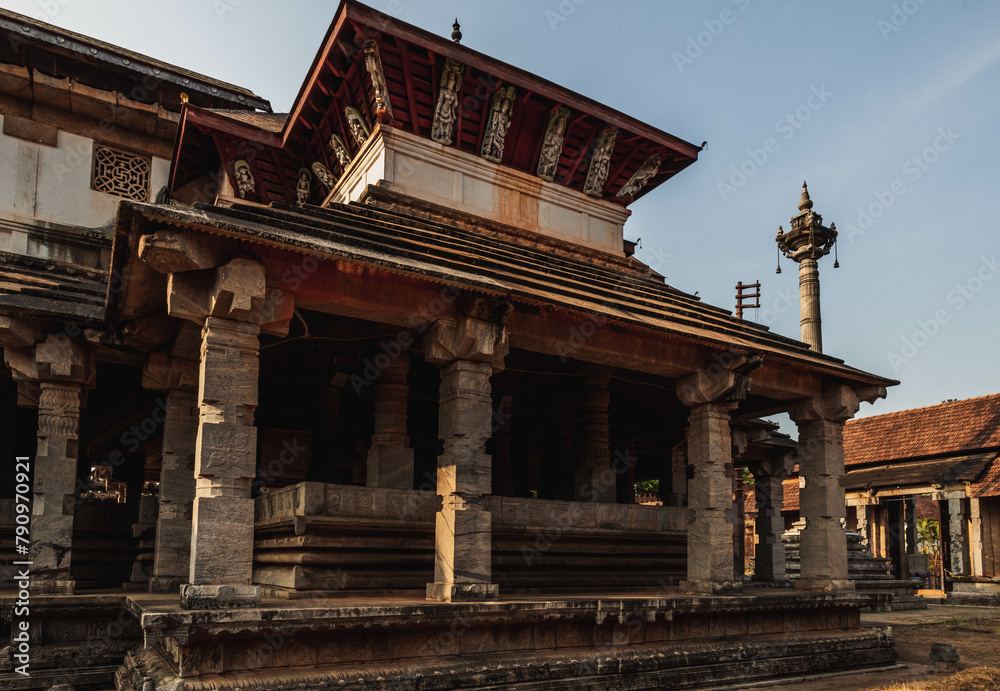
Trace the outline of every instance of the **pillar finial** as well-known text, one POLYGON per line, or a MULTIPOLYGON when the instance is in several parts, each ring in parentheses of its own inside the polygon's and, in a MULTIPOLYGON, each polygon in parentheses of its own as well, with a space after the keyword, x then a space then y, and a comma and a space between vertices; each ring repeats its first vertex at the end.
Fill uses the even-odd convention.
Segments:
POLYGON ((452 40, 459 44, 462 38, 462 33, 460 30, 460 25, 456 16, 455 21, 453 25, 453 31, 451 35, 452 40))
POLYGON ((800 211, 805 211, 811 209, 813 205, 811 198, 810 198, 806 182, 804 180, 803 187, 800 202, 798 207, 800 211))

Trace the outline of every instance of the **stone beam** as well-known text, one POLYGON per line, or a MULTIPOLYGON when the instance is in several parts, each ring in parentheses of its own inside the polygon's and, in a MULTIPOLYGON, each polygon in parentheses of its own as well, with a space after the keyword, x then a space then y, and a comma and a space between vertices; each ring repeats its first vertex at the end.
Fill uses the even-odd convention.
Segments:
POLYGON ((859 410, 859 400, 856 392, 847 385, 827 384, 822 396, 807 399, 793 406, 788 413, 799 429, 800 503, 805 526, 801 532, 801 576, 796 582, 796 589, 828 592, 833 591, 853 591, 855 585, 848 579, 847 538, 843 523, 846 517, 846 498, 842 483, 845 472, 843 444, 843 424, 859 410))
POLYGON ((41 325, 29 320, 4 315, 0 315, 0 347, 29 347, 43 340, 45 336, 45 332, 41 325))
POLYGON ((460 314, 457 320, 440 320, 434 323, 424 336, 423 346, 426 359, 441 367, 439 431, 445 449, 438 459, 437 489, 440 505, 436 515, 435 538, 435 581, 427 585, 427 600, 448 601, 495 599, 499 593, 498 585, 491 583, 491 513, 486 509, 484 500, 491 492, 491 459, 484 449, 492 430, 492 402, 490 376, 501 369, 509 346, 503 325, 460 314))

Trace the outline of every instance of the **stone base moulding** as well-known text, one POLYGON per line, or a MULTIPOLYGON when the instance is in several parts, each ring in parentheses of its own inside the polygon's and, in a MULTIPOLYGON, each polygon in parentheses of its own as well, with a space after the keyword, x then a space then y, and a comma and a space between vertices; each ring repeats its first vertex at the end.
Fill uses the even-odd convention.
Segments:
POLYGON ((185 584, 180 587, 180 604, 183 609, 194 610, 214 610, 248 608, 255 608, 260 606, 261 590, 259 586, 247 585, 199 585, 185 584))
POLYGON ((483 584, 461 583, 428 583, 426 587, 426 598, 431 601, 448 602, 466 602, 482 600, 496 600, 499 596, 499 585, 488 583, 483 584))

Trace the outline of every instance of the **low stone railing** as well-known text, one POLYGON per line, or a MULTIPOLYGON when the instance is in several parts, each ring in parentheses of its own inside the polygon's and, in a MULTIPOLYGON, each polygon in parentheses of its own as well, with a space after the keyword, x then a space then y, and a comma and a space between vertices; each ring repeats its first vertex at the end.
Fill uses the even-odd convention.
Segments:
MULTIPOLYGON (((422 589, 433 577, 434 531, 437 496, 432 492, 304 482, 262 495, 255 500, 255 555, 254 582, 281 591, 323 595, 342 590, 378 589, 384 591, 422 589)), ((485 500, 492 517, 494 581, 508 589, 530 590, 653 587, 673 582, 683 576, 690 511, 683 508, 490 496, 485 500)))

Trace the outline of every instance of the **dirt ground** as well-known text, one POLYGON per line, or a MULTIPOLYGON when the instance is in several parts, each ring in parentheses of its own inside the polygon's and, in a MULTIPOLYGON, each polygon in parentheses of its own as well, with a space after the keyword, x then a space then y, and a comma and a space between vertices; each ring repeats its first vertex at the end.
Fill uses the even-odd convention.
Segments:
POLYGON ((905 665, 905 669, 877 672, 833 676, 806 682, 798 680, 779 686, 753 686, 753 691, 793 689, 797 691, 874 691, 888 687, 897 682, 914 682, 942 678, 934 673, 929 658, 930 645, 935 642, 953 643, 961 657, 960 667, 964 669, 980 666, 1000 667, 1000 608, 971 607, 943 605, 930 605, 926 610, 863 614, 862 626, 891 626, 900 664, 905 665))

